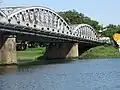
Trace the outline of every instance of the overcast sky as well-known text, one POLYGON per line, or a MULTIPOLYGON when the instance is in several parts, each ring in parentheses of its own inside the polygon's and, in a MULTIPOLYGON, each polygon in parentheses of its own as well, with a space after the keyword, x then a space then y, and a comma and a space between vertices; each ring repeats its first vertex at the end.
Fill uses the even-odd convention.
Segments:
POLYGON ((112 24, 120 24, 120 0, 3 0, 3 3, 1 4, 2 8, 4 6, 46 6, 58 12, 58 11, 62 11, 74 9, 86 15, 87 16, 88 16, 94 20, 96 20, 100 22, 100 24, 106 25, 111 23, 112 24))

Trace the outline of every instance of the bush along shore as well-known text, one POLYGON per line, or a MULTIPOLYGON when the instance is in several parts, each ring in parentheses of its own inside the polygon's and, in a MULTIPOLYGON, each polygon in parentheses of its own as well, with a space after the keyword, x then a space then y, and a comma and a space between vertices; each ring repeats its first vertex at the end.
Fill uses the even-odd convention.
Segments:
POLYGON ((112 46, 104 45, 103 46, 99 46, 95 47, 92 48, 87 51, 86 51, 81 55, 80 55, 79 59, 91 59, 104 58, 120 58, 120 51, 119 53, 118 48, 112 46))

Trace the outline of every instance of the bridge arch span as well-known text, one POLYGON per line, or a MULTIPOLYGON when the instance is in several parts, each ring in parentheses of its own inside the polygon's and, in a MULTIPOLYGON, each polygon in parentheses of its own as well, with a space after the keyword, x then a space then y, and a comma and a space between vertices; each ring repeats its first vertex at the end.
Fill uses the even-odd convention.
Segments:
POLYGON ((23 26, 28 26, 33 28, 37 28, 39 30, 44 30, 53 32, 58 33, 65 34, 69 34, 73 32, 71 31, 69 26, 63 18, 54 11, 46 7, 38 6, 33 6, 31 7, 24 7, 17 10, 13 10, 15 11, 13 12, 9 15, 7 17, 8 20, 7 20, 9 23, 23 26))
POLYGON ((73 31, 73 34, 78 36, 82 38, 91 39, 93 40, 97 38, 96 37, 97 33, 93 27, 87 24, 79 24, 78 26, 77 24, 73 31))

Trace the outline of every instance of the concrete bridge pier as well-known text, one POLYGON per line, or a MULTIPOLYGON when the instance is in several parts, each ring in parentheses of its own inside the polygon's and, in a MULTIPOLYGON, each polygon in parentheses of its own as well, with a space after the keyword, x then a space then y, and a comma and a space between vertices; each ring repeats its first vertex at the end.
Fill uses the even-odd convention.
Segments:
POLYGON ((15 35, 8 35, 0 34, 0 65, 14 64, 17 64, 16 51, 16 39, 15 35))
POLYGON ((46 49, 45 55, 44 55, 46 59, 65 59, 74 58, 79 56, 78 45, 78 43, 54 43, 56 44, 51 43, 46 49))

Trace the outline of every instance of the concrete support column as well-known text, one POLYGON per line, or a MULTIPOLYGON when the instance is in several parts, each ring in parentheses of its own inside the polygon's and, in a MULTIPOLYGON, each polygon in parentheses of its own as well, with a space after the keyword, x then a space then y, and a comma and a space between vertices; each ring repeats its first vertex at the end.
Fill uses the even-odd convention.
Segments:
POLYGON ((46 59, 63 59, 74 58, 79 56, 78 45, 78 43, 57 43, 53 45, 51 44, 46 48, 46 52, 44 56, 45 56, 46 59))
POLYGON ((0 64, 4 64, 2 65, 7 64, 17 64, 16 51, 16 37, 13 35, 7 35, 1 34, 0 37, 0 64))

